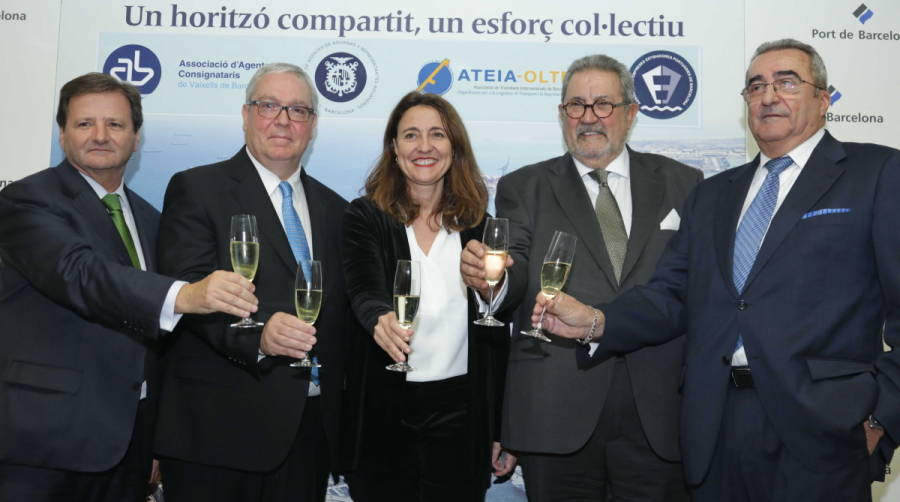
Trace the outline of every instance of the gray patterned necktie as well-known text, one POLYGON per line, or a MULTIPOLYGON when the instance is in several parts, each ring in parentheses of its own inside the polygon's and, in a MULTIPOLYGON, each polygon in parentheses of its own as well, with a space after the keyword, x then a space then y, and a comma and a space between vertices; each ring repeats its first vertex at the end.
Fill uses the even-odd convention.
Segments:
POLYGON ((595 204, 595 212, 598 221, 617 282, 621 282, 621 276, 627 245, 628 237, 619 208, 607 182, 608 174, 604 169, 594 169, 590 174, 600 185, 595 204))

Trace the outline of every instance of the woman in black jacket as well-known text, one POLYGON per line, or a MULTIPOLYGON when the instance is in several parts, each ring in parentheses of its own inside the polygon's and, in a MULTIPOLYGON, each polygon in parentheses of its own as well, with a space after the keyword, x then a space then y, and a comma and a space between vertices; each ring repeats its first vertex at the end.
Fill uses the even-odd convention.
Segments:
POLYGON ((440 96, 413 92, 405 95, 391 113, 385 132, 381 157, 365 182, 366 195, 353 201, 345 213, 343 247, 346 282, 353 310, 368 336, 357 347, 358 380, 350 382, 349 393, 359 399, 356 432, 355 468, 351 478, 351 493, 356 501, 483 501, 492 468, 503 475, 514 467, 514 456, 500 457, 499 432, 500 414, 508 348, 508 328, 488 328, 472 325, 480 308, 472 292, 465 288, 458 268, 462 246, 471 239, 481 240, 486 215, 487 193, 463 123, 454 108, 440 96), (393 310, 392 293, 394 272, 399 259, 420 261, 422 290, 415 331, 402 329, 393 310), (416 369, 408 373, 387 372, 385 365, 406 360, 416 369))

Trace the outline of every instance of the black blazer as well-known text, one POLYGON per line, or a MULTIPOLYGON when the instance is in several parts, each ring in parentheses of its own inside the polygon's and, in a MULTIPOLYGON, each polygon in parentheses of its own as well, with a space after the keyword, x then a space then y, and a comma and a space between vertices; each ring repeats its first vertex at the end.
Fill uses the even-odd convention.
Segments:
MULTIPOLYGON (((159 316, 172 279, 135 269, 103 203, 74 167, 65 160, 58 166, 36 173, 8 186, 0 194, 0 316, 4 325, 0 329, 0 462, 90 472, 109 470, 122 459, 131 438, 143 379, 148 378, 150 400, 155 395, 153 372, 145 367, 145 358, 152 363, 159 331, 159 316)), ((159 213, 138 195, 126 188, 148 271, 155 270, 154 252, 159 213)))
MULTIPOLYGON (((358 405, 356 462, 371 471, 384 462, 379 454, 390 450, 393 440, 400 435, 400 413, 403 408, 405 374, 386 371, 384 367, 394 361, 376 344, 372 335, 378 317, 393 310, 392 291, 396 260, 411 258, 404 226, 375 206, 368 198, 362 197, 351 202, 344 216, 343 250, 348 292, 353 310, 365 333, 356 343, 358 348, 351 366, 359 369, 350 387, 358 405)), ((468 425, 470 442, 459 447, 470 450, 472 462, 459 469, 470 469, 477 480, 480 476, 486 486, 490 478, 490 449, 493 440, 499 441, 499 408, 501 403, 508 348, 508 328, 487 328, 474 325, 477 313, 473 292, 469 289, 468 338, 468 369, 471 403, 468 425)), ((484 219, 478 226, 460 233, 462 246, 471 239, 481 240, 484 226, 484 219)))
MULTIPOLYGON (((155 449, 158 454, 197 463, 251 471, 271 471, 285 459, 298 429, 308 390, 309 370, 288 367, 288 358, 265 358, 257 364, 261 330, 238 330, 227 327, 237 319, 221 314, 185 317, 179 325, 174 345, 163 357, 163 383, 155 449)), ((297 266, 281 222, 244 147, 229 160, 180 172, 172 177, 166 192, 159 242, 160 268, 171 275, 193 281, 218 269, 231 270, 229 247, 231 215, 245 213, 256 214, 260 235, 260 262, 254 283, 260 304, 254 319, 264 322, 275 312, 295 313, 293 298, 294 279, 297 266)), ((346 201, 303 171, 301 177, 310 214, 314 257, 323 262, 324 296, 317 327, 316 354, 323 365, 320 373, 324 424, 332 459, 332 468, 336 469, 340 443, 339 426, 344 373, 344 340, 350 317, 344 286, 339 241, 341 218, 346 201)))
MULTIPOLYGON (((575 235, 578 240, 572 269, 564 291, 582 301, 592 303, 610 300, 623 291, 648 280, 674 231, 660 226, 669 214, 680 213, 683 202, 702 177, 700 171, 663 156, 637 152, 628 148, 633 214, 620 285, 616 281, 593 206, 570 154, 521 168, 500 179, 495 202, 499 216, 510 219, 510 253, 515 261, 508 274, 510 290, 503 306, 521 304, 512 338, 504 415, 504 446, 528 452, 569 454, 584 446, 596 428, 613 376, 613 363, 581 371, 574 362, 575 341, 552 336, 549 344, 519 335, 519 328, 530 326, 530 316, 535 297, 540 289, 540 268, 554 231, 561 230, 575 235), (558 422, 564 416, 566 427, 547 426, 558 422)), ((664 459, 675 461, 679 459, 678 427, 680 398, 678 390, 683 362, 683 338, 661 346, 648 348, 626 356, 626 362, 641 426, 654 452, 664 459)))
POLYGON ((683 393, 682 439, 687 482, 699 483, 708 470, 723 421, 731 358, 739 333, 743 339, 758 396, 778 437, 798 460, 811 469, 822 471, 866 460, 867 452, 862 423, 872 412, 887 428, 877 453, 868 459, 880 477, 900 434, 900 353, 896 350, 884 352, 882 339, 895 349, 900 341, 900 233, 896 224, 900 209, 900 151, 876 145, 838 142, 826 132, 772 220, 741 295, 735 289, 732 278, 732 258, 737 221, 759 159, 703 181, 687 201, 681 227, 650 282, 601 307, 607 314, 606 331, 594 356, 597 360, 645 345, 657 344, 686 330, 687 341, 683 393))

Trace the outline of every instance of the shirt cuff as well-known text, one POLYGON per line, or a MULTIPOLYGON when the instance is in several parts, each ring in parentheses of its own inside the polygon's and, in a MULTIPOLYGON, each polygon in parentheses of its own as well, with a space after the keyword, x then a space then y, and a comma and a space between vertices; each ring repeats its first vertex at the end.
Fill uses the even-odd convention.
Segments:
MULTIPOLYGON (((494 292, 492 307, 494 311, 495 311, 505 298, 508 290, 508 280, 503 280, 499 290, 494 292)), ((478 306, 478 312, 483 314, 487 312, 488 302, 481 298, 480 294, 476 290, 474 295, 478 306)), ((506 276, 504 272, 504 279, 506 276)))
POLYGON ((160 313, 160 317, 159 321, 160 329, 169 332, 173 331, 179 321, 183 315, 175 312, 175 305, 177 296, 180 291, 189 282, 181 281, 176 281, 170 286, 160 313))

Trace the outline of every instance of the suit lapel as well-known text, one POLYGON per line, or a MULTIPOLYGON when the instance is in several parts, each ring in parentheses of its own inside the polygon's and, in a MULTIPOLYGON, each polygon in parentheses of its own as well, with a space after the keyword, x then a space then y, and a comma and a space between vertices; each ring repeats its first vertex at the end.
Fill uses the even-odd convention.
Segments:
POLYGON ((759 162, 759 155, 753 161, 735 169, 729 180, 729 184, 719 194, 714 222, 714 241, 716 248, 716 254, 723 280, 735 297, 739 296, 734 286, 733 273, 733 248, 738 219, 756 168, 759 162))
POLYGON ((139 196, 126 186, 125 190, 136 226, 145 265, 148 271, 156 271, 156 236, 155 227, 152 220, 152 215, 146 213, 144 206, 139 201, 139 196))
POLYGON ((773 218, 746 282, 745 289, 749 287, 753 280, 760 272, 802 216, 816 203, 843 173, 844 168, 837 164, 845 155, 843 147, 827 133, 813 152, 787 196, 773 218))
POLYGON ((615 289, 617 285, 611 263, 608 257, 600 228, 593 210, 593 204, 589 199, 581 179, 570 155, 566 154, 557 162, 549 168, 549 183, 553 192, 562 211, 572 224, 579 238, 597 265, 604 273, 610 285, 615 289))
POLYGON ((326 236, 335 228, 335 224, 329 221, 329 216, 336 217, 340 219, 343 215, 329 215, 322 204, 314 203, 320 198, 317 193, 317 187, 312 179, 302 170, 300 176, 304 191, 309 214, 311 227, 308 231, 312 237, 313 259, 322 260, 326 253, 326 236))
POLYGON ((244 147, 230 160, 228 167, 231 176, 236 183, 234 194, 242 209, 248 213, 256 216, 260 238, 270 243, 283 263, 292 273, 296 270, 297 264, 295 260, 283 228, 271 201, 244 147))
POLYGON ((97 241, 92 244, 109 256, 124 265, 132 266, 132 263, 121 237, 116 229, 106 208, 90 185, 85 181, 76 169, 68 161, 64 161, 57 167, 67 194, 70 196, 77 213, 85 219, 89 227, 95 231, 98 237, 97 241))
POLYGON ((625 284, 629 274, 633 269, 649 239, 658 229, 659 224, 658 217, 663 200, 664 190, 655 168, 647 166, 641 161, 641 155, 633 153, 629 147, 628 152, 630 159, 630 169, 632 204, 632 224, 627 244, 627 248, 622 270, 621 284, 625 284))

